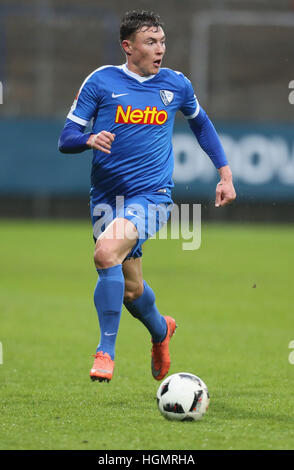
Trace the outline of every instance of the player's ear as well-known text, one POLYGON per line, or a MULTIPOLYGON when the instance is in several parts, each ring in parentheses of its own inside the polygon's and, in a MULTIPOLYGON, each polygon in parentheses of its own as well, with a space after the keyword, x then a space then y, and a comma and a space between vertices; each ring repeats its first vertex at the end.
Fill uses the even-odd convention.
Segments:
POLYGON ((132 49, 131 41, 127 40, 123 40, 121 43, 121 45, 124 51, 127 55, 131 55, 132 49))

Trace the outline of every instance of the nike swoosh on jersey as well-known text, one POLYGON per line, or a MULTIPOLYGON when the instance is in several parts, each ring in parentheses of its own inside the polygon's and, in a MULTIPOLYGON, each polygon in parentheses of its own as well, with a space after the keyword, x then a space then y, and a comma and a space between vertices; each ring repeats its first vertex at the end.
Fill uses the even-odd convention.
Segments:
POLYGON ((112 98, 117 98, 123 96, 128 95, 128 93, 116 94, 113 92, 112 94, 112 98))

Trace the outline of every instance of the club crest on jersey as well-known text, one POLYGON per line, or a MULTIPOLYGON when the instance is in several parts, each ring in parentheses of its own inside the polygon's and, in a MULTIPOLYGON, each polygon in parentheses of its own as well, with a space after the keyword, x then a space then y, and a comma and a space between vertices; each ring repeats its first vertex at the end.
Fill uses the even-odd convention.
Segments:
POLYGON ((168 106, 172 101, 174 97, 174 93, 170 91, 166 90, 160 90, 160 96, 165 106, 168 106))

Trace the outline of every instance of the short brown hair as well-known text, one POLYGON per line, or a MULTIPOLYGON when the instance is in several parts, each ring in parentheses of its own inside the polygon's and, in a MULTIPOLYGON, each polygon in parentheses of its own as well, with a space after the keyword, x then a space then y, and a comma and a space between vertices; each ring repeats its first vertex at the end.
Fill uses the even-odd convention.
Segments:
POLYGON ((153 12, 134 10, 126 13, 123 18, 120 28, 120 40, 121 42, 126 39, 129 39, 136 31, 140 30, 143 26, 150 27, 154 27, 158 28, 164 26, 160 19, 159 15, 153 12))

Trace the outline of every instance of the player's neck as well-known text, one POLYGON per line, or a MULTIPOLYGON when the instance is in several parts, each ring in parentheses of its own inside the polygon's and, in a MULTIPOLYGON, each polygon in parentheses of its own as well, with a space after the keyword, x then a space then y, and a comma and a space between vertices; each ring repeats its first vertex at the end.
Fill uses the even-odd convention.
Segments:
POLYGON ((122 68, 126 74, 132 77, 140 82, 144 82, 144 81, 152 79, 155 75, 142 76, 137 73, 137 72, 132 69, 134 68, 129 65, 131 64, 126 63, 122 65, 122 68))

